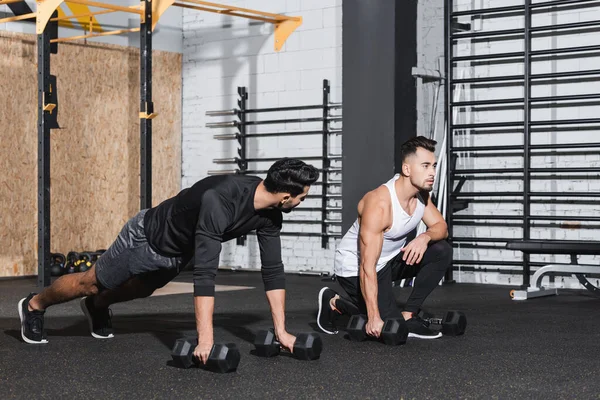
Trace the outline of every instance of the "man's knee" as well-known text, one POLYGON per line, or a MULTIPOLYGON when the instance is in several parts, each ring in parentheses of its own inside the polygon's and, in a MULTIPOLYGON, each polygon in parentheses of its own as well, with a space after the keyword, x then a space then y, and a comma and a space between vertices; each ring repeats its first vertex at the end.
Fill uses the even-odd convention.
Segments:
POLYGON ((173 280, 178 274, 178 269, 160 269, 160 270, 148 272, 149 273, 142 274, 137 277, 147 293, 145 297, 150 296, 154 291, 163 287, 173 280))
POLYGON ((431 253, 433 259, 439 260, 443 260, 444 262, 443 264, 446 269, 450 267, 453 255, 453 251, 452 247, 447 240, 441 240, 431 245, 429 249, 428 249, 431 253))
POLYGON ((87 271, 83 273, 79 281, 79 284, 83 291, 85 296, 89 296, 94 295, 99 293, 100 289, 100 285, 97 280, 96 275, 95 266, 91 266, 93 267, 87 271))

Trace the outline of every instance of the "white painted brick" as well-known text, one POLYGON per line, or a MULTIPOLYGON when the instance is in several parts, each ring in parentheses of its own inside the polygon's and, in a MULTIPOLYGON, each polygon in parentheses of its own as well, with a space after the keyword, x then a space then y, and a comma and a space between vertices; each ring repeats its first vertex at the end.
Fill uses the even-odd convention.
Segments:
POLYGON ((279 59, 279 53, 275 53, 277 54, 270 54, 263 56, 262 57, 263 64, 264 68, 264 72, 271 73, 280 72, 279 59))
POLYGON ((341 45, 341 30, 338 28, 325 28, 322 29, 300 32, 301 42, 302 49, 312 49, 336 47, 341 45))
MULTIPOLYGON (((232 128, 208 129, 205 123, 231 119, 227 117, 211 118, 205 116, 205 111, 234 108, 237 100, 236 86, 247 86, 250 93, 248 106, 254 108, 320 103, 322 78, 331 79, 333 101, 341 101, 341 27, 335 18, 340 18, 341 2, 313 2, 314 7, 303 2, 290 0, 276 4, 265 0, 248 0, 229 3, 237 6, 304 16, 304 24, 298 31, 291 35, 282 52, 274 53, 272 28, 269 24, 249 25, 245 20, 214 15, 202 18, 184 12, 183 122, 182 165, 182 186, 187 187, 206 176, 206 171, 221 168, 212 163, 212 158, 234 156, 238 145, 235 141, 217 141, 212 138, 213 134, 236 132, 232 128), (323 11, 333 3, 339 10, 323 11), (324 29, 326 15, 333 19, 327 22, 329 29, 324 29), (317 31, 326 39, 316 41, 317 31), (313 75, 304 71, 314 70, 313 75), (303 6, 306 12, 298 12, 303 6)), ((332 271, 335 239, 329 249, 320 249, 320 238, 295 237, 282 237, 282 247, 286 270, 305 269, 322 269, 332 271), (295 255, 294 251, 306 252, 295 255)), ((288 137, 274 137, 248 140, 248 155, 256 157, 313 155, 320 153, 320 138, 303 138, 299 141, 288 137)), ((234 241, 224 245, 220 263, 250 267, 261 266, 256 238, 251 235, 246 246, 237 246, 234 241)), ((249 127, 248 132, 261 132, 291 129, 320 129, 320 124, 306 124, 249 127)), ((306 112, 291 112, 268 115, 269 119, 291 118, 314 115, 306 112)), ((284 226, 287 231, 319 232, 320 226, 296 225, 284 226)), ((301 212, 302 219, 320 218, 318 213, 301 212)), ((267 168, 271 163, 254 163, 253 167, 260 169, 267 168)))
POLYGON ((322 89, 323 85, 323 79, 331 79, 337 77, 338 71, 341 76, 341 70, 332 69, 323 69, 307 70, 301 71, 301 89, 303 90, 322 89))
POLYGON ((299 32, 309 30, 322 29, 324 24, 323 21, 323 11, 322 7, 317 9, 308 11, 301 12, 302 20, 302 25, 297 28, 296 32, 299 32))
POLYGON ((322 67, 325 68, 342 67, 342 47, 337 47, 334 49, 326 49, 323 53, 323 58, 322 67))
POLYGON ((286 8, 286 13, 293 13, 301 10, 302 9, 301 4, 301 0, 285 0, 286 8))
POLYGON ((283 80, 283 73, 269 73, 253 75, 250 77, 252 82, 248 85, 250 93, 260 93, 281 91, 284 85, 283 80))
POLYGON ((323 25, 325 28, 334 27, 342 27, 342 8, 340 5, 339 7, 325 8, 323 11, 323 25))
POLYGON ((308 10, 328 8, 332 7, 341 6, 341 0, 302 0, 301 4, 302 6, 302 10, 308 10))

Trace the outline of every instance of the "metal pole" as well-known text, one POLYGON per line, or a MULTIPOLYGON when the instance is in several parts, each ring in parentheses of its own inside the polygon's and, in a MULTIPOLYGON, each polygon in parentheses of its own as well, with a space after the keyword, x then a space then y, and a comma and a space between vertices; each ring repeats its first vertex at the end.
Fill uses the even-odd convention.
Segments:
POLYGON ((144 7, 144 17, 140 26, 140 208, 144 209, 152 207, 152 120, 149 116, 154 113, 152 98, 152 13, 151 0, 141 0, 144 7))
MULTIPOLYGON (((453 202, 451 194, 453 190, 453 177, 454 169, 452 161, 453 128, 452 96, 453 90, 453 65, 452 61, 453 53, 453 39, 452 22, 453 0, 446 0, 444 10, 445 17, 444 21, 446 34, 445 35, 446 40, 444 52, 445 62, 445 74, 446 78, 445 85, 445 106, 447 138, 446 141, 446 161, 447 165, 446 172, 446 202, 448 234, 448 240, 452 247, 452 230, 453 202)), ((446 271, 445 282, 453 282, 453 272, 451 267, 446 271)))
POLYGON ((329 114, 330 86, 328 79, 323 79, 323 96, 322 100, 323 108, 323 123, 322 127, 323 131, 322 140, 322 167, 324 171, 323 173, 322 180, 323 184, 322 189, 321 234, 322 232, 321 245, 323 249, 327 248, 328 241, 327 232, 327 226, 326 222, 327 216, 327 193, 328 189, 327 185, 328 181, 328 174, 326 170, 330 168, 329 151, 329 124, 327 118, 329 114))
MULTIPOLYGON (((531 193, 530 184, 530 143, 531 145, 530 130, 531 105, 530 101, 531 93, 530 75, 531 59, 530 55, 531 49, 531 0, 525 0, 524 27, 524 161, 523 182, 524 186, 523 231, 523 239, 526 240, 530 239, 530 197, 531 193)), ((530 257, 528 253, 523 253, 523 287, 528 287, 530 283, 530 257)))
MULTIPOLYGON (((248 96, 247 87, 238 87, 238 93, 239 97, 238 102, 238 107, 239 111, 237 114, 240 121, 237 127, 238 127, 239 134, 237 138, 240 146, 238 150, 238 157, 239 155, 238 164, 239 169, 243 174, 248 168, 247 156, 246 119, 246 113, 248 96)), ((246 234, 236 240, 236 245, 244 245, 247 237, 246 234)))
POLYGON ((50 267, 50 236, 51 232, 50 219, 50 136, 51 129, 49 121, 50 111, 45 111, 45 101, 50 98, 50 33, 48 27, 37 37, 38 51, 38 287, 44 287, 50 285, 51 278, 50 267))

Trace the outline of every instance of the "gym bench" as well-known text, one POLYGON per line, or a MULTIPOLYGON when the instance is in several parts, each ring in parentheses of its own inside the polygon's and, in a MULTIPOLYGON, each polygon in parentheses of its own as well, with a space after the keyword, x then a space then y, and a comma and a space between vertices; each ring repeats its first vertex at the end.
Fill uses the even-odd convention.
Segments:
POLYGON ((544 275, 555 273, 562 273, 573 274, 583 286, 595 295, 600 297, 600 288, 595 287, 586 277, 586 275, 600 275, 600 265, 582 265, 578 264, 577 255, 600 255, 600 242, 596 241, 563 241, 541 240, 523 240, 507 242, 506 249, 521 251, 526 254, 567 254, 571 256, 571 264, 550 264, 539 268, 533 275, 530 286, 525 290, 512 290, 511 293, 512 300, 526 300, 531 298, 555 295, 558 295, 558 288, 544 287, 541 284, 544 275))

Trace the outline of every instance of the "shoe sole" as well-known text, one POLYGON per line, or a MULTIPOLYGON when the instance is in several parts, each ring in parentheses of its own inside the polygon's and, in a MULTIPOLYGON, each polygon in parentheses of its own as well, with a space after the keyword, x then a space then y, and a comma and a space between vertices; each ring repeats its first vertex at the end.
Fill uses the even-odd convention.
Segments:
POLYGON ((438 334, 434 336, 428 335, 421 335, 414 333, 409 333, 408 336, 409 337, 423 339, 435 339, 439 338, 443 336, 441 332, 438 333, 438 334))
POLYGON ((23 304, 26 298, 24 298, 19 301, 18 306, 18 312, 20 317, 21 325, 21 334, 22 338, 26 343, 33 344, 45 344, 49 342, 45 339, 41 341, 35 341, 30 339, 25 336, 24 331, 24 318, 22 308, 23 308, 23 304))
POLYGON ((89 329, 90 329, 91 336, 97 339, 107 339, 114 338, 114 337, 113 333, 107 336, 102 336, 97 334, 93 332, 93 321, 88 309, 87 308, 85 304, 85 301, 87 297, 85 297, 81 299, 80 304, 82 310, 84 314, 88 320, 89 329))
POLYGON ((338 333, 338 331, 332 332, 325 329, 320 325, 320 321, 322 306, 322 300, 324 291, 330 289, 327 287, 325 287, 320 290, 318 297, 318 306, 319 304, 317 319, 317 324, 320 329, 325 333, 330 335, 334 335, 338 333))

